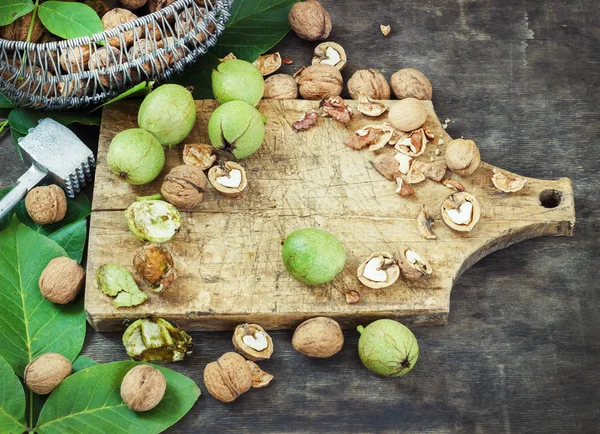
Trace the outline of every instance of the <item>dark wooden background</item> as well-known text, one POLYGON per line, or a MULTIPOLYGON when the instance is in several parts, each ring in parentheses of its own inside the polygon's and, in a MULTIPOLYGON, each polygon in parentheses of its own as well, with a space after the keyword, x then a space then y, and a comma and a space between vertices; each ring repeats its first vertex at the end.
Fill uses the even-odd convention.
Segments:
MULTIPOLYGON (((479 145, 484 160, 527 176, 542 178, 570 177, 574 183, 577 212, 575 237, 530 240, 486 257, 460 278, 453 289, 449 325, 413 329, 422 350, 416 368, 404 378, 380 378, 363 368, 356 352, 358 333, 347 329, 344 349, 330 360, 311 360, 293 352, 290 332, 272 332, 275 348, 273 359, 260 365, 276 377, 267 389, 250 391, 232 404, 220 404, 206 393, 201 375, 206 364, 232 348, 229 333, 193 333, 195 352, 185 362, 171 366, 198 381, 203 393, 193 410, 169 432, 481 432, 596 432, 600 431, 600 185, 598 178, 600 154, 600 7, 597 0, 432 0, 378 1, 324 0, 335 24, 330 38, 346 47, 349 60, 345 80, 357 69, 378 68, 388 77, 401 66, 421 69, 434 85, 433 101, 440 119, 451 118, 449 134, 473 138, 479 145), (384 39, 378 25, 390 23, 393 32, 384 39)), ((127 358, 118 334, 97 334, 90 328, 83 353, 100 363, 127 358)), ((12 183, 23 169, 5 132, 0 149, 0 186, 12 183)), ((294 67, 310 62, 313 45, 290 34, 276 48, 294 61, 294 67)), ((94 143, 96 130, 81 130, 88 142, 94 143)))

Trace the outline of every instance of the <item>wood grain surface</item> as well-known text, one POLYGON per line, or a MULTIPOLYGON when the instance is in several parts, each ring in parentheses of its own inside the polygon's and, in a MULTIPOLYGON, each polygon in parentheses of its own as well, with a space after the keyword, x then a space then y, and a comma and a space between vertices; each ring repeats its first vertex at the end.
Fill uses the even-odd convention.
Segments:
MULTIPOLYGON (((415 185, 416 195, 405 199, 395 193, 395 185, 377 172, 371 162, 376 155, 368 150, 356 151, 344 146, 343 141, 356 130, 366 125, 384 123, 387 113, 376 119, 358 114, 347 126, 327 117, 320 119, 318 125, 306 132, 296 132, 291 124, 308 110, 318 108, 318 101, 289 101, 264 101, 257 107, 267 118, 264 144, 257 153, 242 161, 250 182, 242 197, 226 198, 210 187, 202 203, 191 211, 182 213, 182 229, 168 244, 174 255, 179 277, 165 292, 150 295, 147 303, 131 308, 115 308, 110 298, 99 291, 95 279, 98 268, 107 263, 118 263, 130 269, 134 253, 143 243, 129 232, 123 212, 137 197, 158 193, 163 176, 172 168, 182 163, 182 146, 167 150, 166 164, 162 174, 152 184, 132 186, 120 180, 110 171, 105 158, 111 141, 118 132, 136 126, 138 104, 130 101, 112 105, 104 111, 99 143, 87 264, 86 312, 90 323, 99 331, 121 331, 131 319, 153 315, 174 321, 186 330, 230 330, 242 322, 260 323, 266 330, 293 328, 306 319, 320 315, 333 317, 347 328, 378 318, 395 318, 410 325, 446 324, 452 284, 464 270, 490 252, 528 238, 546 235, 572 235, 575 223, 575 210, 570 180, 545 181, 530 178, 522 191, 509 194, 498 191, 491 182, 493 166, 483 163, 474 174, 464 177, 448 173, 447 177, 459 180, 481 205, 481 219, 471 233, 457 233, 441 222, 440 205, 454 191, 429 179, 415 185), (346 267, 330 284, 309 287, 293 279, 286 270, 281 259, 281 242, 290 232, 307 227, 323 228, 338 237, 347 251, 346 267), (417 282, 401 279, 388 288, 378 290, 365 288, 356 278, 357 266, 374 252, 387 251, 397 255, 403 246, 411 246, 429 261, 434 271, 431 277, 417 282), (418 232, 416 220, 423 204, 438 223, 434 225, 438 240, 425 240, 418 232), (548 208, 540 198, 543 191, 557 191, 562 200, 557 207, 548 208), (344 294, 351 290, 360 291, 361 299, 358 304, 348 305, 344 294)), ((419 161, 445 160, 444 151, 451 139, 442 126, 430 101, 422 102, 428 114, 425 126, 436 135, 419 161)), ((207 122, 216 105, 215 101, 198 101, 196 127, 184 143, 207 143, 207 122)), ((381 152, 393 151, 390 146, 381 152)))

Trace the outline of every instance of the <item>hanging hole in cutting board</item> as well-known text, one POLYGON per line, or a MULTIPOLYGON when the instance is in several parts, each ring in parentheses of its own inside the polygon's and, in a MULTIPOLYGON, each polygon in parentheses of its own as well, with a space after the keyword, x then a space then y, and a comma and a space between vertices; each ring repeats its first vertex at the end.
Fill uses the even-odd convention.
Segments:
POLYGON ((540 203, 543 207, 548 208, 554 208, 561 204, 562 196, 562 192, 552 189, 546 189, 540 193, 539 197, 540 203))

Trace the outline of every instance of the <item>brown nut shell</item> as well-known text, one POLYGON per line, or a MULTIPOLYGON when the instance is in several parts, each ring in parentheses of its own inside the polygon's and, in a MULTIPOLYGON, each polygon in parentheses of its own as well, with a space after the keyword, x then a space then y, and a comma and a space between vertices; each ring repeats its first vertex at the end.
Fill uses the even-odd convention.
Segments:
POLYGON ((272 380, 273 380, 274 376, 262 370, 257 364, 250 360, 247 360, 248 367, 249 367, 252 374, 252 388, 263 388, 269 385, 272 380))
POLYGON ((446 163, 449 168, 456 173, 463 176, 468 176, 475 172, 481 163, 480 153, 477 146, 473 140, 455 139, 448 144, 446 151, 446 163))
POLYGON ((385 77, 378 70, 372 69, 365 70, 357 70, 348 81, 348 90, 352 98, 356 100, 361 93, 375 100, 388 100, 390 97, 390 87, 385 77))
POLYGON ((432 85, 425 75, 417 69, 409 68, 404 68, 393 74, 391 78, 391 83, 394 93, 398 99, 413 98, 421 100, 432 100, 432 85))
POLYGON ((67 377, 71 374, 72 368, 71 362, 66 358, 60 354, 56 353, 46 353, 31 361, 26 367, 24 371, 24 381, 28 388, 35 393, 41 395, 46 395, 50 393, 67 377))
POLYGON ((245 169, 237 163, 229 160, 221 165, 216 165, 211 168, 208 173, 208 178, 211 184, 218 192, 227 197, 234 198, 240 196, 247 186, 247 178, 245 169), (228 177, 231 170, 237 170, 241 172, 241 180, 239 186, 235 187, 229 187, 222 184, 216 180, 222 177, 228 177))
POLYGON ((398 264, 403 277, 409 280, 417 280, 429 277, 433 271, 428 262, 414 249, 410 247, 403 247, 400 251, 398 257, 398 264), (413 261, 414 258, 417 258, 417 261, 413 261))
POLYGON ((347 61, 346 53, 343 47, 335 42, 328 41, 320 44, 315 48, 313 58, 311 63, 312 65, 321 64, 325 64, 333 66, 341 71, 345 68, 347 61))
MULTIPOLYGON (((102 17, 102 22, 105 32, 121 25, 138 19, 138 16, 129 10, 121 8, 116 8, 109 11, 102 17)), ((123 42, 126 46, 130 46, 134 41, 136 33, 138 38, 142 37, 143 27, 136 27, 135 29, 123 32, 116 36, 107 39, 110 46, 117 47, 121 46, 123 42)))
POLYGON ((68 72, 77 73, 83 71, 88 66, 90 55, 90 46, 86 45, 82 45, 77 47, 69 48, 61 54, 60 58, 60 62, 61 66, 64 70, 68 72))
POLYGON ((124 402, 128 408, 137 412, 142 412, 151 410, 159 404, 164 396, 167 385, 165 377, 159 370, 152 366, 148 365, 138 365, 127 372, 122 381, 120 389, 120 394, 124 402))
POLYGON ((281 67, 282 63, 282 59, 279 52, 268 54, 259 56, 252 64, 261 72, 261 75, 266 76, 270 75, 276 72, 281 67))
POLYGON ((316 317, 305 321, 298 326, 293 334, 292 343, 295 350, 308 357, 327 358, 337 354, 342 348, 344 341, 344 337, 341 329, 338 323, 333 319, 326 317, 316 317))
POLYGON ((390 286, 398 280, 400 273, 400 269, 394 256, 387 252, 375 252, 368 257, 358 268, 357 273, 357 277, 362 284, 370 288, 377 289, 385 288, 390 286), (365 270, 370 261, 376 258, 381 258, 381 266, 376 270, 384 270, 386 275, 385 281, 374 281, 365 276, 365 270))
POLYGON ((232 340, 233 345, 237 352, 239 353, 247 359, 253 361, 257 361, 269 359, 273 352, 273 343, 271 338, 260 325, 244 323, 237 326, 234 332, 232 340))
POLYGON ((85 271, 75 260, 65 257, 59 257, 51 260, 44 269, 41 274, 38 282, 41 294, 44 298, 53 303, 60 304, 65 304, 75 299, 84 285, 85 271))
POLYGON ((441 206, 441 216, 446 225, 452 229, 461 232, 470 232, 478 222, 480 218, 480 205, 476 198, 470 194, 465 192, 459 192, 451 195, 445 199, 441 206), (461 214, 468 216, 468 221, 462 222, 457 222, 453 216, 449 214, 449 210, 459 210, 463 209, 461 214), (460 207, 468 201, 472 206, 470 214, 462 214, 467 211, 460 207))
MULTIPOLYGON (((0 27, 0 38, 15 41, 27 41, 33 12, 27 14, 18 18, 10 24, 0 27)), ((36 17, 31 35, 30 42, 34 43, 39 41, 42 38, 44 29, 38 15, 36 17)))
MULTIPOLYGON (((98 70, 106 70, 122 63, 125 59, 123 55, 119 49, 112 46, 108 46, 97 49, 90 57, 88 65, 88 69, 91 71, 98 70)), ((118 86, 123 82, 123 72, 112 71, 114 72, 99 74, 100 83, 105 87, 118 86)))
POLYGON ((276 74, 265 79, 265 84, 263 96, 264 99, 274 99, 278 100, 295 99, 298 97, 298 86, 295 80, 292 76, 285 74, 276 74))
POLYGON ((202 169, 196 166, 187 164, 172 168, 164 179, 161 188, 161 193, 163 198, 179 209, 191 209, 200 203, 203 199, 207 183, 207 179, 202 169))
POLYGON ((322 40, 327 39, 331 31, 332 27, 331 19, 328 13, 318 1, 314 0, 305 1, 294 3, 289 13, 288 17, 291 28, 300 38, 310 41, 322 40))
POLYGON ((253 383, 252 374, 250 369, 245 359, 237 353, 229 352, 222 355, 217 361, 207 364, 204 371, 204 383, 209 393, 218 400, 224 402, 231 402, 251 388, 253 383))
POLYGON ((65 217, 67 209, 67 200, 64 191, 56 185, 36 187, 29 191, 26 197, 25 202, 26 209, 28 214, 35 223, 42 225, 55 223, 60 221, 65 217))
POLYGON ((120 5, 129 10, 135 10, 145 6, 148 1, 149 0, 119 0, 120 5))
POLYGON ((340 95, 343 89, 343 79, 339 70, 331 65, 319 64, 317 65, 312 65, 303 69, 296 77, 296 81, 299 87, 299 92, 302 98, 310 100, 321 100, 329 96, 336 96, 340 95))
POLYGON ((177 276, 173 258, 167 247, 154 243, 148 243, 140 248, 136 253, 133 260, 134 267, 140 276, 150 283, 155 291, 160 292, 168 288, 173 283, 177 276))
POLYGON ((203 144, 185 144, 183 152, 183 162, 187 165, 193 165, 198 167, 202 170, 207 170, 213 165, 216 160, 216 156, 213 151, 214 149, 213 145, 203 144))
POLYGON ((388 117, 391 124, 397 129, 404 132, 410 132, 419 128, 424 124, 427 118, 427 114, 421 101, 414 98, 406 98, 393 104, 389 110, 388 117))

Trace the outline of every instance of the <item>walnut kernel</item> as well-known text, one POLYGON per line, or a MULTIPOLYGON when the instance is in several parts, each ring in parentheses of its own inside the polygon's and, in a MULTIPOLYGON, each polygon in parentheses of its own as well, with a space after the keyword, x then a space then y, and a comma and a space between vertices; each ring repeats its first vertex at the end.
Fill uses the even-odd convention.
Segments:
POLYGON ((173 283, 177 276, 173 258, 169 250, 164 246, 154 243, 148 243, 140 248, 136 253, 133 260, 134 267, 140 276, 150 283, 156 292, 160 292, 166 289, 173 283))
POLYGON ((194 165, 198 167, 202 170, 207 170, 213 165, 216 159, 216 156, 213 151, 214 149, 211 145, 205 144, 185 144, 183 152, 183 162, 187 165, 194 165))

